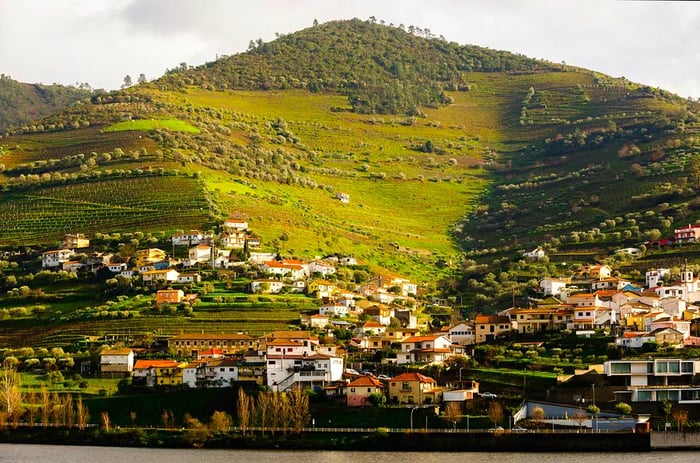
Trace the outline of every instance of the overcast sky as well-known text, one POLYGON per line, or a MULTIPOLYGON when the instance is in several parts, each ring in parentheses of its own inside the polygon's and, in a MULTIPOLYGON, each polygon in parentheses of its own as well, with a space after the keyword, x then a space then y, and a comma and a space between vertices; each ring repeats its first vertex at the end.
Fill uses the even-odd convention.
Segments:
POLYGON ((313 21, 374 17, 387 23, 411 25, 430 29, 432 33, 461 44, 474 44, 596 70, 614 76, 666 89, 685 97, 700 98, 700 2, 584 0, 179 0, 0 0, 0 72, 20 81, 71 84, 86 82, 96 88, 118 89, 127 73, 134 79, 142 72, 151 80, 182 62, 195 66, 215 59, 218 55, 244 52, 251 39, 274 40, 276 32, 286 34, 311 26, 313 21))

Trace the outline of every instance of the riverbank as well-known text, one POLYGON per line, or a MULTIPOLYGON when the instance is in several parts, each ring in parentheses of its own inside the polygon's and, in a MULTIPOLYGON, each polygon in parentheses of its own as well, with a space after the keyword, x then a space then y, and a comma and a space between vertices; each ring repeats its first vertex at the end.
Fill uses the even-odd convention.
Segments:
MULTIPOLYGON (((481 451, 495 452, 646 452, 652 450, 650 435, 629 433, 543 433, 480 432, 458 433, 421 431, 417 432, 387 432, 382 429, 362 432, 315 432, 311 430, 300 433, 262 431, 242 433, 238 431, 215 433, 204 430, 173 430, 134 428, 105 430, 94 428, 83 430, 63 428, 34 428, 3 429, 0 433, 0 443, 60 444, 134 447, 179 448, 279 449, 290 450, 424 451, 476 452, 481 451)), ((667 445, 664 449, 677 449, 667 445)))

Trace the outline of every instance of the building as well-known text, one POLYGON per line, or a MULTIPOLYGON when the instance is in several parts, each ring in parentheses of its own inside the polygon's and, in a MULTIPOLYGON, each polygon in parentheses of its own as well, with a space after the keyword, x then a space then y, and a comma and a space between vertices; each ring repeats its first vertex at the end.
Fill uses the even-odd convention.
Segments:
POLYGON ((417 405, 428 404, 436 404, 441 402, 443 389, 438 386, 436 380, 418 373, 411 372, 398 375, 389 380, 389 400, 394 403, 401 404, 413 404, 417 405))
POLYGON ((183 384, 183 370, 187 365, 187 363, 170 360, 137 360, 134 366, 132 384, 149 387, 164 386, 174 386, 183 384))
POLYGON ((134 367, 134 353, 132 349, 128 348, 122 349, 113 349, 103 350, 100 354, 100 376, 103 378, 112 378, 127 377, 131 375, 134 367))
POLYGON ((199 352, 214 348, 221 349, 224 354, 232 354, 242 352, 257 348, 257 340, 250 335, 241 333, 233 334, 213 334, 195 333, 193 334, 182 334, 171 337, 168 341, 168 348, 180 355, 197 358, 199 352))
POLYGON ((383 383, 371 376, 362 376, 349 383, 346 390, 346 402, 348 407, 365 406, 373 406, 369 399, 372 394, 380 394, 384 393, 385 388, 383 383))
POLYGON ((70 249, 60 249, 58 250, 53 250, 42 253, 42 268, 54 268, 61 267, 66 262, 70 261, 70 258, 76 253, 70 249))
POLYGON ((224 231, 244 231, 248 230, 248 221, 235 217, 229 217, 224 221, 223 226, 224 231))
POLYGON ((700 385, 693 384, 693 377, 700 373, 700 359, 688 359, 658 358, 643 360, 613 360, 604 362, 604 372, 613 385, 620 387, 615 393, 616 400, 628 402, 654 402, 666 400, 679 403, 700 403, 700 385))
POLYGON ((166 259, 166 254, 163 250, 156 248, 149 248, 136 251, 134 255, 134 263, 135 267, 139 268, 147 265, 162 261, 166 259))
POLYGON ((493 315, 481 315, 476 317, 475 322, 476 342, 481 343, 495 340, 498 337, 511 332, 514 328, 509 316, 493 315))
POLYGON ((144 283, 153 282, 176 282, 180 273, 173 269, 168 269, 166 270, 151 270, 141 273, 141 276, 144 283))
POLYGON ((178 304, 182 302, 184 298, 184 292, 181 290, 166 289, 162 290, 158 290, 156 293, 156 298, 155 300, 156 304, 162 304, 166 303, 171 304, 178 304))
POLYGON ((267 374, 267 383, 275 392, 281 392, 298 383, 308 387, 324 385, 332 382, 342 380, 343 368, 344 363, 342 357, 317 353, 318 344, 301 339, 271 339, 266 342, 267 374))
POLYGON ((690 224, 686 226, 675 230, 674 231, 674 235, 676 242, 680 243, 687 242, 694 242, 700 240, 700 224, 690 224))
POLYGON ((401 341, 401 351, 397 353, 397 364, 430 363, 442 363, 452 355, 452 343, 445 335, 430 335, 428 336, 411 336, 401 341))
POLYGON ((65 249, 74 249, 85 248, 90 246, 90 240, 82 234, 65 234, 63 242, 61 247, 65 249))

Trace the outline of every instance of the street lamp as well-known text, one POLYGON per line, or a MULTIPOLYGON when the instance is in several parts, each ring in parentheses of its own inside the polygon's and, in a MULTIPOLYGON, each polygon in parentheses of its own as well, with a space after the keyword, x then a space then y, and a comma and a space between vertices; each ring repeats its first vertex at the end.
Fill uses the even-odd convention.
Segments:
POLYGON ((420 406, 416 406, 412 408, 410 414, 410 428, 412 432, 414 428, 413 425, 413 414, 416 409, 421 408, 420 406))

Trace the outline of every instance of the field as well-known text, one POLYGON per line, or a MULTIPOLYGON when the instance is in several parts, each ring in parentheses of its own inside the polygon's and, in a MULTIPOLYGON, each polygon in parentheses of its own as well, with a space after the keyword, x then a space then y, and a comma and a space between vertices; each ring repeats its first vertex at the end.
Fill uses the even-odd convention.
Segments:
POLYGON ((177 131, 195 133, 200 133, 199 129, 184 121, 173 119, 162 120, 152 119, 146 120, 132 120, 119 122, 108 126, 102 129, 102 132, 106 133, 128 131, 149 131, 157 129, 165 129, 173 131, 177 131))

